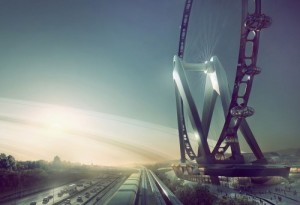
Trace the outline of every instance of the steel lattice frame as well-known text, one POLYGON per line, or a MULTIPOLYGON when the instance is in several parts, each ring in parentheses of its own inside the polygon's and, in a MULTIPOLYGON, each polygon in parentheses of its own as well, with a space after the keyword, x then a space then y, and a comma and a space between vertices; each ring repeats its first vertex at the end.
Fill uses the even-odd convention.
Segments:
POLYGON ((207 140, 210 125, 213 111, 218 94, 208 84, 208 80, 206 83, 203 115, 201 120, 191 93, 189 87, 185 74, 185 70, 189 69, 202 70, 209 69, 208 66, 214 67, 213 63, 194 65, 189 65, 183 61, 185 44, 188 28, 189 19, 191 12, 193 0, 186 0, 181 26, 178 55, 174 57, 174 70, 173 75, 175 83, 175 87, 177 111, 179 137, 181 158, 181 162, 185 163, 185 152, 191 160, 196 159, 198 163, 211 164, 244 164, 244 159, 241 153, 237 133, 239 129, 257 159, 256 163, 266 163, 264 156, 255 139, 245 118, 252 115, 254 112, 253 108, 249 107, 248 103, 253 81, 255 75, 260 73, 261 69, 256 66, 259 43, 259 36, 261 29, 268 27, 271 23, 271 19, 263 14, 261 14, 261 0, 254 0, 255 10, 252 14, 248 13, 249 7, 248 0, 242 0, 242 20, 240 42, 239 54, 235 80, 232 95, 229 89, 226 74, 221 74, 219 69, 215 69, 220 89, 219 95, 221 99, 225 116, 225 122, 222 131, 214 148, 210 151, 207 140), (187 110, 194 131, 199 137, 199 144, 197 156, 193 150, 189 140, 184 117, 184 110, 187 110), (231 156, 221 160, 218 156, 223 155, 229 147, 231 150, 231 156))

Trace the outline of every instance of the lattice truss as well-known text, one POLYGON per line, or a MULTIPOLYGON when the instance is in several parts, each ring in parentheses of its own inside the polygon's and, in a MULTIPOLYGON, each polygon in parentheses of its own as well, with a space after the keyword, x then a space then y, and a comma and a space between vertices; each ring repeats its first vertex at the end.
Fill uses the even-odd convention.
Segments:
POLYGON ((261 29, 268 27, 271 23, 271 19, 267 16, 261 13, 261 4, 260 0, 253 1, 255 9, 253 13, 248 13, 248 0, 242 0, 242 22, 241 29, 240 46, 235 80, 232 92, 230 91, 226 74, 216 55, 204 63, 192 64, 183 61, 186 36, 187 36, 188 26, 193 0, 186 0, 181 27, 178 55, 174 56, 173 63, 174 68, 173 75, 175 87, 178 124, 181 158, 182 163, 186 160, 185 153, 192 160, 196 159, 198 163, 241 164, 245 162, 241 152, 237 132, 240 131, 257 159, 256 163, 266 163, 264 156, 245 118, 254 114, 254 109, 248 106, 248 102, 254 77, 261 72, 260 68, 256 66, 258 52, 259 38, 261 29), (190 89, 186 72, 206 72, 205 85, 203 96, 204 100, 202 116, 199 115, 198 110, 190 89), (225 118, 225 123, 214 147, 211 151, 208 144, 208 135, 211 125, 213 112, 215 108, 217 97, 220 98, 225 118), (196 154, 193 149, 190 142, 187 130, 185 116, 186 111, 198 144, 198 150, 196 154), (229 156, 224 154, 229 152, 229 156))

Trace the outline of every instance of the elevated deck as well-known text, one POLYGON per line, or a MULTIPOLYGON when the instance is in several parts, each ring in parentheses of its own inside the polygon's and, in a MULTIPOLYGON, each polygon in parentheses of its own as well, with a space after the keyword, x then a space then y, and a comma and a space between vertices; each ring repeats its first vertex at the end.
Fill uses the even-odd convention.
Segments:
POLYGON ((286 178, 288 177, 290 171, 290 167, 282 165, 263 165, 251 164, 235 165, 237 164, 229 165, 225 165, 221 164, 223 165, 207 165, 204 167, 204 172, 202 172, 206 175, 215 176, 237 177, 263 177, 276 176, 280 176, 286 178))
POLYGON ((201 175, 217 176, 232 177, 263 177, 278 176, 286 178, 289 177, 290 167, 283 165, 274 165, 248 164, 210 164, 202 165, 194 164, 178 164, 172 166, 177 176, 184 175, 190 175, 194 176, 201 175))

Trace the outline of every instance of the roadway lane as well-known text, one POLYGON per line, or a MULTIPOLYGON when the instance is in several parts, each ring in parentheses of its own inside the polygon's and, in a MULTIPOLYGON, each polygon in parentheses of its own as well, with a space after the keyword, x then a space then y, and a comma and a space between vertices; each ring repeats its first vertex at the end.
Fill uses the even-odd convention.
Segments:
MULTIPOLYGON (((51 189, 27 196, 20 199, 16 199, 12 201, 4 203, 1 204, 6 205, 30 205, 31 202, 36 202, 36 205, 46 205, 44 204, 50 205, 54 204, 69 197, 69 194, 66 193, 64 194, 60 197, 58 197, 58 193, 60 192, 70 185, 70 184, 66 185, 65 185, 57 187, 53 189, 51 189), (47 203, 43 203, 43 199, 46 197, 49 197, 50 195, 53 196, 47 203)), ((78 191, 80 191, 84 189, 84 187, 77 187, 78 191)), ((89 186, 89 184, 85 182, 85 186, 89 186)), ((80 182, 80 184, 82 180, 74 182, 75 183, 80 182)), ((87 181, 91 181, 89 180, 84 180, 87 181)))
POLYGON ((30 203, 34 201, 37 202, 37 205, 44 205, 46 204, 42 204, 43 198, 46 197, 50 196, 50 195, 54 196, 52 200, 51 198, 51 202, 47 203, 49 205, 62 198, 57 197, 57 195, 65 186, 66 185, 49 190, 45 191, 35 194, 28 196, 25 197, 20 199, 16 199, 13 201, 5 203, 2 204, 5 205, 30 205, 30 203))

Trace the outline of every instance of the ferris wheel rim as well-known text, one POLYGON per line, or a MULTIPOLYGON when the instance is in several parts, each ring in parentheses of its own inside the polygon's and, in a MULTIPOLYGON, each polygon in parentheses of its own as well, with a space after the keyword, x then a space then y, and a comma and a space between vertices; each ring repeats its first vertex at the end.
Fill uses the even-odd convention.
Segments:
MULTIPOLYGON (((253 82, 254 76, 260 73, 261 69, 256 66, 259 44, 259 34, 261 29, 266 28, 271 24, 271 19, 263 14, 261 14, 261 0, 254 0, 255 8, 253 13, 249 14, 248 9, 248 0, 242 0, 241 30, 238 63, 235 77, 234 86, 228 110, 223 128, 216 145, 212 152, 208 151, 213 155, 216 155, 219 151, 221 145, 224 140, 229 137, 228 134, 228 130, 234 130, 235 134, 229 136, 237 136, 237 131, 242 123, 243 119, 254 113, 253 108, 247 106, 253 82), (239 96, 240 83, 247 83, 245 93, 243 96, 239 96), (246 56, 246 47, 249 42, 253 43, 251 56, 246 56), (236 126, 230 127, 230 122, 234 117, 237 121, 236 126), (254 36, 252 40, 248 38, 249 34, 254 36), (245 75, 250 77, 243 79, 245 75)), ((177 56, 183 60, 190 17, 192 10, 193 0, 186 0, 180 29, 180 34, 178 51, 177 56)), ((196 155, 191 145, 186 128, 186 123, 184 117, 184 109, 182 105, 182 99, 176 103, 181 105, 177 112, 182 112, 181 117, 182 125, 178 127, 181 131, 183 136, 183 144, 185 151, 191 160, 195 159, 196 155)), ((250 140, 254 141, 250 147, 257 150, 254 153, 257 158, 263 158, 263 155, 254 138, 250 140)), ((237 152, 240 152, 238 145, 237 152)))

